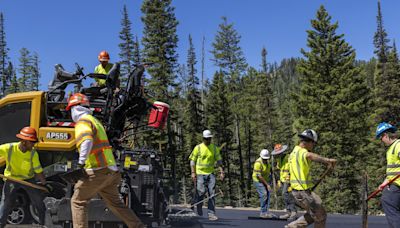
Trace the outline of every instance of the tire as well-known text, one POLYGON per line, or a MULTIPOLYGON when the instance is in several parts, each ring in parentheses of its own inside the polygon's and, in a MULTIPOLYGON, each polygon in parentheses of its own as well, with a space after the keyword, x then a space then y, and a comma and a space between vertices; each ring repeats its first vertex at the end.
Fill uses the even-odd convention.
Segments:
POLYGON ((17 192, 17 197, 14 205, 7 218, 7 222, 10 224, 15 224, 13 225, 30 223, 32 222, 32 217, 29 208, 30 204, 27 195, 19 192, 18 194, 17 192))

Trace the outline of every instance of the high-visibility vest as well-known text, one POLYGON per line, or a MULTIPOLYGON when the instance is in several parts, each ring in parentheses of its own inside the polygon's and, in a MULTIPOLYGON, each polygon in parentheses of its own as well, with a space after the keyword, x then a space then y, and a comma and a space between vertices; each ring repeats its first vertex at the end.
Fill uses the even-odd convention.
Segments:
MULTIPOLYGON (((387 151, 386 156, 387 162, 387 166, 386 170, 387 180, 389 180, 393 179, 396 175, 400 174, 400 160, 399 156, 400 148, 400 143, 399 145, 400 140, 399 139, 392 143, 392 144, 387 151)), ((396 183, 399 187, 400 185, 400 178, 393 182, 396 183)))
MULTIPOLYGON (((114 64, 108 63, 107 64, 104 68, 101 63, 100 65, 99 63, 99 65, 95 67, 95 69, 94 73, 103 74, 108 74, 113 65, 114 64)), ((106 85, 106 81, 105 79, 101 79, 95 78, 95 80, 98 84, 100 86, 104 86, 106 85)))
POLYGON ((312 183, 311 178, 309 174, 310 168, 311 163, 307 160, 306 156, 308 152, 307 149, 301 147, 297 145, 291 153, 288 160, 289 164, 290 180, 290 184, 292 188, 292 189, 299 190, 306 190, 312 187, 312 183))
POLYGON ((211 144, 207 146, 203 143, 198 145, 193 149, 193 150, 189 158, 191 160, 195 162, 196 168, 196 174, 207 175, 213 173, 215 169, 214 167, 217 161, 223 160, 222 159, 219 148, 217 147, 213 144, 211 144))
POLYGON ((84 168, 88 169, 106 167, 111 166, 115 166, 116 164, 112 151, 112 148, 109 143, 107 135, 103 126, 100 121, 91 115, 84 115, 77 123, 75 127, 77 147, 80 148, 80 144, 84 141, 88 139, 93 141, 93 145, 85 164, 84 168), (89 126, 90 130, 88 132, 87 130, 89 126))
POLYGON ((3 174, 7 177, 12 177, 21 180, 25 180, 33 178, 35 175, 35 173, 39 173, 43 172, 43 170, 40 163, 38 154, 34 148, 30 151, 22 152, 19 148, 19 142, 4 144, 0 146, 0 152, 1 156, 5 157, 6 161, 6 167, 3 174))
POLYGON ((252 178, 254 182, 260 182, 260 181, 257 176, 259 176, 261 175, 268 183, 270 174, 271 167, 269 163, 264 164, 261 157, 255 161, 253 168, 252 178))
POLYGON ((287 154, 286 154, 279 160, 278 161, 278 167, 280 171, 280 180, 282 183, 287 182, 289 182, 289 178, 288 180, 289 174, 289 169, 290 163, 289 165, 288 159, 289 155, 287 154))

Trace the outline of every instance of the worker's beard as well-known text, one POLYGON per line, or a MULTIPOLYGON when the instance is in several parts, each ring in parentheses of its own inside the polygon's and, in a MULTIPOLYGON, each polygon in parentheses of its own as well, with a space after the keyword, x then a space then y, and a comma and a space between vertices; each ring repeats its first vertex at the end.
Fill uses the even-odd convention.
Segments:
POLYGON ((71 109, 71 116, 74 122, 78 122, 81 117, 88 114, 92 114, 92 111, 88 108, 78 105, 77 106, 73 106, 71 109))

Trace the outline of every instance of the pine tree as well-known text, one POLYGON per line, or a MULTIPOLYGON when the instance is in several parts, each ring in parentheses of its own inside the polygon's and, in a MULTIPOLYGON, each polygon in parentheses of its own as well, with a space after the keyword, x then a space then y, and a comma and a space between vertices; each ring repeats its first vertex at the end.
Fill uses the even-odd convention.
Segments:
POLYGON ((39 85, 40 75, 39 62, 39 57, 37 53, 35 52, 32 57, 32 64, 31 68, 32 72, 32 76, 30 82, 30 90, 37 91, 39 90, 39 85))
POLYGON ((19 65, 19 72, 20 76, 18 80, 18 86, 19 90, 23 92, 28 91, 31 89, 30 84, 31 86, 30 82, 32 78, 32 61, 29 50, 23 47, 20 51, 20 55, 19 60, 20 64, 19 65))
MULTIPOLYGON (((186 112, 188 112, 188 121, 186 122, 188 125, 187 132, 193 136, 198 132, 202 131, 204 129, 202 121, 202 114, 200 109, 201 105, 200 94, 198 90, 199 80, 196 74, 197 74, 196 66, 195 66, 197 62, 194 48, 191 36, 189 34, 189 47, 187 59, 188 79, 187 107, 186 112)), ((190 137, 189 140, 192 143, 191 148, 195 145, 196 139, 198 137, 190 137)))
POLYGON ((141 57, 140 48, 140 44, 137 36, 136 35, 135 39, 133 51, 133 62, 138 65, 139 64, 141 63, 141 57))
POLYGON ((19 88, 18 83, 16 72, 14 68, 12 63, 10 61, 8 65, 8 71, 7 69, 10 79, 10 85, 6 90, 6 94, 8 94, 20 92, 19 88))
POLYGON ((377 55, 379 63, 386 63, 388 54, 391 47, 387 44, 391 41, 387 38, 387 34, 385 29, 384 28, 383 23, 383 19, 381 9, 380 1, 377 2, 378 6, 377 25, 377 31, 375 32, 374 39, 375 51, 373 52, 377 55))
POLYGON ((175 73, 177 65, 177 55, 176 51, 178 39, 176 32, 178 22, 175 17, 174 8, 171 4, 171 0, 145 0, 141 9, 144 15, 141 20, 144 24, 144 28, 142 41, 143 47, 143 61, 145 62, 156 63, 147 69, 152 78, 148 81, 149 88, 155 92, 157 99, 168 101, 169 97, 169 92, 168 90, 170 86, 175 86, 175 73))
POLYGON ((6 73, 8 57, 8 50, 6 40, 4 25, 4 18, 2 13, 0 13, 0 75, 1 81, 0 79, 1 87, 0 96, 6 94, 6 90, 9 85, 10 85, 10 81, 9 74, 6 73))
MULTIPOLYGON (((178 22, 175 16, 174 8, 171 4, 171 0, 144 0, 141 8, 143 15, 141 19, 144 25, 142 41, 143 48, 142 53, 143 62, 155 63, 148 68, 147 72, 152 76, 148 81, 148 88, 155 93, 155 99, 166 102, 174 105, 179 93, 175 83, 176 78, 177 62, 178 56, 176 52, 178 37, 176 33, 178 22)), ((171 170, 171 175, 174 192, 174 201, 177 201, 178 195, 177 176, 177 171, 176 140, 178 137, 176 129, 178 129, 178 120, 177 111, 173 105, 170 110, 169 118, 167 120, 167 132, 160 135, 153 134, 152 139, 147 141, 150 145, 155 146, 154 144, 158 142, 167 141, 167 150, 165 154, 166 163, 171 170)))
POLYGON ((121 26, 122 28, 119 34, 119 39, 120 37, 121 43, 117 46, 119 46, 120 50, 119 56, 121 60, 120 62, 121 66, 121 77, 120 77, 122 86, 123 85, 125 85, 127 80, 128 74, 133 70, 134 62, 134 55, 135 41, 133 40, 133 36, 131 32, 131 22, 129 19, 128 13, 126 5, 124 5, 122 15, 123 13, 123 17, 121 21, 121 26))
POLYGON ((229 24, 226 17, 222 17, 223 22, 219 25, 219 29, 213 43, 213 50, 210 52, 214 55, 212 60, 216 66, 220 68, 221 73, 224 75, 224 79, 227 83, 228 93, 228 101, 230 104, 234 118, 234 125, 232 131, 234 132, 235 144, 233 149, 236 150, 236 155, 232 155, 232 158, 236 161, 233 163, 238 164, 239 167, 234 167, 233 172, 239 172, 240 179, 240 192, 235 195, 245 195, 244 191, 245 189, 244 170, 240 131, 242 118, 238 113, 240 108, 238 104, 239 97, 241 93, 241 77, 246 69, 247 65, 244 55, 240 46, 240 41, 241 37, 235 29, 234 30, 233 24, 229 24))
MULTIPOLYGON (((322 5, 317 13, 316 19, 311 20, 312 30, 307 31, 308 35, 307 44, 309 51, 301 50, 305 58, 300 62, 299 69, 301 76, 301 84, 298 95, 296 108, 297 120, 296 128, 299 132, 308 128, 316 130, 319 135, 318 145, 314 151, 323 156, 336 158, 338 162, 334 173, 319 189, 325 204, 330 211, 353 213, 359 209, 359 203, 360 169, 362 162, 358 158, 364 153, 363 148, 368 131, 367 124, 367 118, 369 107, 369 92, 365 81, 365 77, 359 68, 355 66, 355 52, 352 48, 344 39, 344 35, 335 34, 339 23, 331 23, 331 17, 322 5)), ((314 175, 318 176, 321 169, 314 169, 314 175)))
POLYGON ((226 176, 225 185, 219 186, 223 192, 227 193, 223 200, 224 200, 223 204, 227 203, 231 205, 236 201, 236 198, 233 190, 236 185, 234 185, 236 179, 236 175, 232 171, 232 156, 229 152, 231 151, 230 143, 231 143, 233 135, 233 131, 231 129, 233 125, 233 115, 229 106, 227 94, 227 86, 224 80, 224 74, 221 72, 216 72, 211 83, 210 89, 206 100, 210 102, 207 105, 208 120, 209 120, 207 127, 214 132, 213 143, 220 145, 224 142, 228 144, 222 149, 221 153, 224 167, 226 171, 226 176), (228 198, 228 202, 224 201, 228 198))

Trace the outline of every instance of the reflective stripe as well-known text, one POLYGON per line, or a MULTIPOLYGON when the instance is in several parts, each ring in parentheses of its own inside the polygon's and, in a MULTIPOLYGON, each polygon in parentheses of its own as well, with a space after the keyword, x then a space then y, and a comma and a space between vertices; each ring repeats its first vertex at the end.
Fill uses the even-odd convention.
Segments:
MULTIPOLYGON (((94 117, 90 115, 86 115, 81 119, 77 122, 82 122, 87 123, 91 126, 92 132, 88 133, 82 133, 78 138, 83 139, 84 137, 93 136, 93 145, 90 152, 85 164, 85 168, 89 169, 93 168, 97 168, 111 166, 116 164, 115 161, 114 156, 112 152, 112 148, 108 140, 107 135, 103 126, 99 120, 94 117)), ((79 124, 78 127, 79 129, 79 124)))
POLYGON ((385 173, 389 176, 392 175, 399 175, 400 174, 400 170, 399 172, 389 172, 385 173))
POLYGON ((91 136, 93 139, 93 134, 91 133, 82 133, 84 134, 80 134, 75 140, 77 143, 81 141, 84 137, 89 136, 91 136))
POLYGON ((203 163, 197 163, 196 166, 207 167, 212 167, 215 165, 203 163))
POLYGON ((301 185, 305 184, 309 185, 307 184, 311 184, 314 182, 307 180, 290 180, 291 185, 292 183, 295 184, 296 183, 301 185))
MULTIPOLYGON (((9 144, 10 146, 8 152, 7 161, 8 159, 8 164, 11 164, 11 159, 12 151, 14 144, 9 144)), ((10 173, 12 169, 11 166, 12 165, 7 165, 7 168, 6 168, 10 173)))
POLYGON ((389 164, 388 163, 387 168, 399 168, 400 166, 400 164, 389 164))

